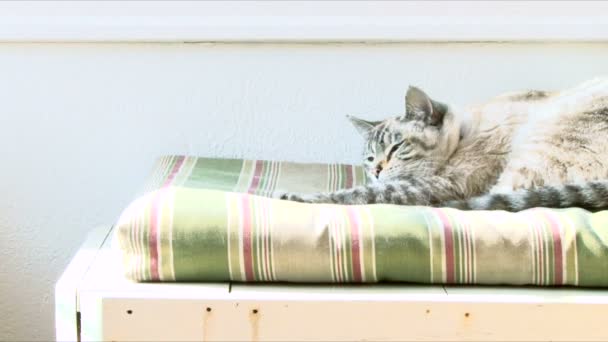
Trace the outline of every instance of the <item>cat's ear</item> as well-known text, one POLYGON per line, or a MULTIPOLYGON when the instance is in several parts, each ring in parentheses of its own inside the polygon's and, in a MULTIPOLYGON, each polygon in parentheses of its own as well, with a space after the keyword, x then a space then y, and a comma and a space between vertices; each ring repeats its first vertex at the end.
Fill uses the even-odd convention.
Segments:
POLYGON ((447 111, 447 107, 445 104, 432 100, 428 95, 418 88, 413 86, 410 86, 407 91, 405 100, 406 104, 405 120, 419 120, 424 122, 429 125, 437 126, 441 124, 444 116, 447 111))
POLYGON ((381 122, 373 122, 360 119, 353 116, 347 115, 347 117, 351 122, 360 134, 364 136, 365 137, 367 137, 373 128, 381 122))

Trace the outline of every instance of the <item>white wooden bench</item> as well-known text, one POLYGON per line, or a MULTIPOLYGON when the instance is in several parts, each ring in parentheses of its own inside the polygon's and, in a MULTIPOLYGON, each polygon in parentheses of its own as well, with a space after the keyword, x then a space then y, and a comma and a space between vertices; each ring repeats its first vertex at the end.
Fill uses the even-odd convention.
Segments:
POLYGON ((602 290, 565 288, 464 287, 410 285, 405 284, 352 286, 324 285, 215 283, 209 284, 161 283, 133 283, 122 277, 119 257, 111 247, 111 228, 102 227, 93 230, 56 285, 56 331, 58 340, 153 341, 157 340, 238 341, 302 341, 307 340, 338 341, 365 340, 369 341, 458 340, 582 341, 587 340, 608 341, 608 291, 602 290))

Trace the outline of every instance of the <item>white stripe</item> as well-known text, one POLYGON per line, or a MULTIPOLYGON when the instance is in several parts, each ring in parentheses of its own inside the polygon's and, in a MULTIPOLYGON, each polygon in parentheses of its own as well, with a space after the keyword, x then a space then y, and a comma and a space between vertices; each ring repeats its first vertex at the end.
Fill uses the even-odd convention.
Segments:
POLYGON ((243 220, 243 210, 240 197, 244 195, 237 195, 236 200, 238 216, 239 216, 238 221, 238 231, 239 253, 240 269, 241 277, 239 280, 243 281, 246 280, 245 270, 244 266, 245 262, 244 260, 243 245, 243 231, 244 227, 243 220))
MULTIPOLYGON (((342 257, 343 271, 343 278, 346 282, 349 278, 348 267, 349 262, 346 259, 347 255, 346 240, 347 233, 346 229, 348 225, 347 217, 347 213, 345 213, 343 208, 341 213, 340 220, 340 233, 342 257)), ((349 277, 352 278, 352 273, 349 277)), ((352 238, 351 241, 352 244, 352 238)))
MULTIPOLYGON (((248 163, 250 162, 247 160, 243 160, 240 171, 239 172, 239 177, 233 189, 233 191, 237 192, 241 191, 245 191, 248 189, 242 190, 244 189, 238 187, 243 184, 241 183, 244 182, 244 179, 248 179, 250 178, 248 174, 244 172, 247 168, 248 163)), ((247 185, 251 182, 247 182, 247 184, 245 185, 247 185)))
POLYGON ((197 163, 196 164, 197 158, 195 157, 187 157, 187 158, 184 162, 185 164, 186 160, 187 160, 189 164, 189 166, 186 172, 187 173, 184 173, 185 176, 181 184, 179 185, 183 185, 192 173, 197 163))
POLYGON ((170 189, 170 193, 169 216, 169 224, 168 228, 169 238, 168 240, 169 244, 169 256, 168 254, 169 260, 168 259, 169 266, 169 274, 170 280, 175 281, 174 257, 172 240, 173 242, 173 224, 174 208, 173 203, 174 205, 175 191, 170 189))
MULTIPOLYGON (((133 254, 143 256, 140 258, 135 258, 134 261, 142 260, 140 261, 146 260, 138 249, 139 248, 138 243, 138 239, 139 221, 142 214, 134 216, 131 221, 132 227, 130 232, 129 246, 133 254)), ((133 276, 137 279, 141 279, 141 275, 139 274, 143 269, 143 265, 141 265, 141 262, 132 263, 134 268, 133 271, 133 276)), ((130 214, 137 212, 141 212, 133 210, 130 214)))
POLYGON ((331 165, 328 165, 327 170, 327 174, 326 191, 330 191, 331 187, 331 165))
POLYGON ((330 188, 327 190, 332 191, 334 191, 336 187, 335 183, 336 181, 335 169, 333 164, 330 164, 331 176, 331 181, 330 188))
MULTIPOLYGON (((152 275, 151 270, 151 259, 149 259, 149 236, 150 232, 149 229, 138 229, 140 242, 139 248, 140 246, 140 253, 145 253, 143 252, 148 251, 148 256, 144 259, 148 259, 148 267, 144 268, 145 264, 142 264, 142 276, 146 279, 151 279, 152 275), (147 236, 143 233, 146 232, 147 236)), ((149 218, 149 215, 142 214, 146 211, 142 211, 141 218, 140 216, 142 228, 145 223, 146 218, 149 218)))
MULTIPOLYGON (((159 278, 162 281, 167 280, 167 276, 163 273, 164 271, 162 266, 163 264, 162 241, 162 225, 164 214, 166 214, 163 209, 164 209, 164 204, 169 200, 172 193, 170 188, 166 188, 159 191, 159 204, 157 216, 157 226, 158 228, 156 244, 158 261, 157 259, 157 267, 159 278)), ((181 164, 176 171, 172 176, 171 181, 171 186, 177 178, 180 173, 183 169, 186 161, 185 157, 181 164)))
MULTIPOLYGON (((252 202, 251 209, 254 216, 252 221, 256 224, 251 226, 252 241, 255 241, 256 245, 255 253, 257 257, 257 265, 254 265, 254 267, 257 266, 259 276, 259 280, 265 281, 265 275, 263 269, 262 255, 261 246, 262 242, 261 242, 263 234, 260 234, 259 231, 262 227, 260 210, 253 210, 254 206, 252 202), (258 231, 257 235, 254 232, 254 226, 258 231)), ((253 260, 253 254, 252 257, 253 260)), ((254 276, 255 279, 255 273, 254 276)))
POLYGON ((282 167, 282 163, 280 161, 277 166, 277 169, 275 181, 274 180, 273 185, 272 192, 274 192, 275 191, 278 183, 281 176, 282 167))
POLYGON ((226 193, 225 201, 228 214, 227 217, 227 252, 228 262, 229 274, 230 280, 235 280, 233 274, 232 270, 231 247, 232 231, 235 227, 232 227, 232 222, 231 218, 233 213, 231 213, 231 198, 233 195, 229 193, 226 193))
POLYGON ((336 178, 337 178, 335 170, 335 166, 332 164, 330 164, 331 176, 331 184, 329 189, 327 190, 332 191, 334 191, 336 188, 336 178))
MULTIPOLYGON (((544 268, 545 272, 544 281, 544 285, 548 285, 550 280, 549 278, 552 268, 549 267, 553 266, 549 264, 550 260, 549 256, 550 248, 547 247, 543 254, 544 260, 544 268)), ((543 249, 546 242, 549 242, 548 236, 550 238, 552 243, 552 230, 549 222, 547 222, 547 218, 543 214, 543 231, 542 229, 543 237, 542 241, 543 243, 543 249)), ((555 252, 554 255, 555 258, 555 252)))
POLYGON ((437 213, 433 212, 433 215, 438 225, 440 234, 440 240, 442 251, 441 255, 442 275, 442 279, 441 281, 445 283, 447 281, 447 277, 446 256, 447 252, 445 246, 445 228, 442 221, 437 213))
POLYGON ((428 220, 428 215, 429 211, 424 209, 423 214, 423 215, 427 229, 429 239, 430 269, 430 283, 433 283, 434 281, 433 252, 432 228, 431 225, 429 218, 428 220))
POLYGON ((368 216, 368 221, 370 225, 371 237, 371 242, 372 270, 373 281, 376 282, 378 281, 377 277, 376 268, 376 261, 375 240, 375 230, 373 217, 369 208, 365 207, 364 211, 368 216))
MULTIPOLYGON (((459 273, 461 282, 466 282, 465 276, 466 262, 465 260, 466 256, 464 250, 464 229, 462 226, 460 219, 456 219, 456 224, 453 225, 453 235, 457 235, 457 241, 460 245, 459 252, 460 264, 460 268, 459 273)), ((457 246, 453 246, 454 248, 457 246)))
POLYGON ((471 221, 469 216, 462 213, 465 218, 464 222, 466 226, 467 232, 467 242, 468 240, 467 249, 469 261, 468 265, 469 269, 469 282, 474 284, 475 273, 476 269, 475 266, 476 260, 473 247, 474 243, 473 233, 473 228, 471 225, 471 221))
POLYGON ((461 248, 463 257, 462 262, 462 269, 463 279, 462 277, 464 283, 468 283, 470 280, 468 275, 470 258, 469 260, 468 241, 468 233, 464 218, 463 217, 462 212, 456 212, 459 213, 455 216, 458 218, 460 230, 462 243, 461 248))
POLYGON ((149 180, 148 184, 146 184, 146 188, 143 190, 146 192, 152 191, 159 187, 159 186, 163 184, 159 184, 161 179, 167 174, 167 168, 174 156, 169 156, 167 157, 163 157, 158 163, 156 171, 149 180))
POLYGON ((274 166, 274 162, 270 161, 269 163, 268 161, 268 166, 267 177, 266 175, 265 179, 262 173, 263 178, 266 182, 264 183, 266 183, 260 194, 266 196, 268 195, 269 189, 271 185, 270 182, 271 181, 274 170, 273 171, 274 166))
POLYGON ((340 249, 339 227, 338 218, 336 214, 336 216, 332 216, 332 225, 333 231, 334 249, 335 266, 336 274, 336 281, 341 283, 342 279, 342 275, 340 271, 340 253, 341 247, 340 249))
POLYGON ((532 241, 533 241, 532 245, 534 256, 534 278, 535 284, 539 285, 541 284, 540 263, 540 245, 538 241, 538 235, 536 221, 532 210, 528 216, 529 220, 530 230, 532 234, 532 241))
POLYGON ((327 225, 328 233, 329 254, 330 260, 330 267, 332 279, 333 282, 337 282, 337 276, 336 259, 334 253, 335 253, 335 249, 334 224, 332 219, 330 218, 327 225))
POLYGON ((158 230, 157 233, 156 240, 157 260, 157 271, 160 281, 166 280, 162 272, 162 248, 161 244, 162 236, 162 225, 161 227, 164 199, 166 189, 160 189, 159 192, 157 220, 156 225, 158 230))
POLYGON ((543 233, 545 224, 543 220, 538 222, 540 223, 536 226, 537 230, 539 242, 539 256, 540 260, 539 265, 542 265, 543 271, 544 272, 539 272, 540 276, 540 284, 543 285, 545 284, 545 278, 546 280, 545 272, 547 272, 547 268, 545 264, 545 257, 543 233))
POLYGON ((262 206, 264 214, 264 250, 263 248, 264 254, 264 262, 265 272, 267 280, 272 281, 273 279, 270 268, 271 261, 270 260, 270 255, 269 250, 270 252, 269 229, 270 231, 269 222, 270 222, 269 209, 271 204, 270 200, 262 200, 263 205, 262 206))
POLYGON ((339 187, 339 172, 338 167, 335 163, 333 166, 334 174, 334 185, 332 191, 336 191, 339 187))
POLYGON ((271 175, 269 181, 268 179, 267 192, 268 195, 272 194, 272 193, 276 187, 276 183, 278 179, 279 166, 279 162, 272 162, 271 167, 271 175))
POLYGON ((268 181, 267 190, 267 194, 270 195, 274 190, 276 186, 275 185, 278 178, 279 163, 277 162, 272 162, 271 167, 271 175, 268 181))
POLYGON ((358 233, 359 241, 358 239, 359 247, 359 262, 361 278, 361 282, 366 282, 366 276, 364 258, 364 244, 365 246, 364 240, 365 236, 363 234, 363 221, 362 217, 363 213, 361 212, 355 211, 355 214, 358 225, 358 233))
POLYGON ((471 244, 470 244, 472 260, 471 265, 472 270, 471 275, 471 281, 472 283, 476 283, 477 277, 476 278, 477 272, 477 259, 475 239, 474 229, 469 225, 470 229, 470 234, 471 244))
POLYGON ((346 280, 345 275, 344 260, 343 251, 342 226, 342 215, 337 214, 336 219, 336 255, 338 259, 337 261, 338 267, 338 275, 341 282, 346 280))
POLYGON ((239 179, 235 188, 234 191, 241 192, 246 192, 248 191, 251 184, 252 184, 255 173, 256 166, 257 162, 256 160, 251 160, 253 161, 245 161, 242 166, 241 173, 239 176, 239 179), (243 170, 248 163, 249 165, 249 173, 243 173, 243 170), (242 182, 241 176, 245 181, 246 179, 246 182, 241 184, 241 180, 242 182), (238 189, 238 185, 242 185, 244 187, 239 189, 238 189))
POLYGON ((273 215, 272 210, 273 202, 270 202, 268 207, 269 223, 268 221, 269 227, 268 231, 270 236, 269 241, 269 249, 270 253, 269 257, 271 266, 271 270, 272 280, 275 281, 277 280, 276 271, 275 258, 275 254, 274 245, 271 232, 274 230, 274 222, 272 221, 273 215))
POLYGON ((532 234, 532 243, 534 262, 534 281, 536 285, 541 285, 542 281, 541 266, 541 254, 540 235, 538 229, 538 224, 536 216, 533 212, 527 215, 528 219, 528 223, 532 234))
POLYGON ((541 254, 540 235, 538 229, 538 223, 533 214, 531 215, 530 222, 532 228, 535 263, 535 280, 537 285, 541 285, 542 281, 541 264, 541 254))

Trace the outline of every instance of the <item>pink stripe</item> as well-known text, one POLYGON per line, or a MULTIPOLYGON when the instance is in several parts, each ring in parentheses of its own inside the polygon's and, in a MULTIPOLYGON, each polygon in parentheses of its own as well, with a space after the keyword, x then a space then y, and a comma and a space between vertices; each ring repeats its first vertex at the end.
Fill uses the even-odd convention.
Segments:
POLYGON ((347 210, 349 218, 351 225, 351 245, 353 274, 353 278, 355 282, 361 282, 362 280, 361 272, 360 255, 360 241, 359 230, 360 224, 358 220, 357 216, 353 207, 348 207, 347 210))
POLYGON ((173 168, 169 174, 161 189, 157 191, 152 202, 151 214, 150 221, 151 221, 149 239, 150 260, 151 280, 155 281, 160 280, 159 274, 158 251, 158 239, 160 223, 160 211, 162 207, 162 202, 166 193, 165 188, 170 185, 177 174, 183 165, 185 158, 181 156, 177 158, 177 159, 173 168))
POLYGON ((453 233, 451 225, 447 217, 443 211, 437 208, 433 208, 433 209, 440 219, 442 223, 444 230, 445 239, 446 261, 446 283, 455 283, 454 272, 454 256, 453 237, 453 233))
POLYGON ((254 174, 249 188, 248 193, 254 193, 257 189, 259 185, 260 179, 262 173, 263 167, 263 161, 259 160, 255 163, 254 170, 254 174))
POLYGON ((178 156, 175 164, 173 168, 167 177, 167 178, 163 186, 164 187, 171 185, 175 177, 180 170, 183 165, 185 160, 185 156, 178 156))
POLYGON ((351 165, 347 165, 346 168, 346 182, 345 187, 348 188, 352 188, 353 186, 353 168, 351 165))
POLYGON ((554 250, 554 260, 555 284, 559 285, 563 285, 563 252, 562 247, 561 236, 559 228, 559 223, 554 216, 550 214, 545 210, 545 215, 548 219, 551 225, 552 234, 553 238, 554 250))
POLYGON ((249 201, 249 196, 243 195, 241 198, 242 203, 243 231, 243 250, 245 271, 246 281, 254 281, 253 272, 252 242, 251 221, 251 209, 249 201))

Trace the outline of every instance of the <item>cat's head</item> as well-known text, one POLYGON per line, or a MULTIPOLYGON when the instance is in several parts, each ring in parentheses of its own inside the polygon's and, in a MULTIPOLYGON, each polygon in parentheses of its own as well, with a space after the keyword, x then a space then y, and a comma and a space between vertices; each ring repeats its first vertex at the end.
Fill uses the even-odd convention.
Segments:
POLYGON ((405 176, 415 176, 434 174, 445 165, 446 161, 455 149, 459 141, 460 127, 449 107, 428 97, 423 91, 415 87, 409 87, 405 97, 405 111, 403 115, 375 122, 367 121, 350 116, 350 120, 366 140, 363 158, 363 165, 370 180, 377 181, 396 180, 405 176))

